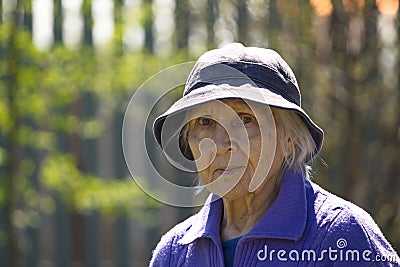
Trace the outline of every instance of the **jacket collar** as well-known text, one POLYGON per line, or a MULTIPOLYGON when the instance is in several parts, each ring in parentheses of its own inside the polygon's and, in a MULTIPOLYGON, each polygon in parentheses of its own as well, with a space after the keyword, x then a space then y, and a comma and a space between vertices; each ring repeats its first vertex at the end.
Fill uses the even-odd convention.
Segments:
MULTIPOLYGON (((307 211, 305 184, 303 176, 301 173, 291 170, 287 170, 283 177, 279 194, 275 200, 260 220, 244 238, 272 238, 292 240, 295 241, 301 239, 306 225, 307 211)), ((211 194, 203 207, 200 211, 193 219, 195 219, 192 225, 182 238, 179 243, 184 244, 188 244, 201 237, 211 238, 217 245, 220 241, 220 229, 221 217, 223 213, 223 201, 217 196, 211 194)))

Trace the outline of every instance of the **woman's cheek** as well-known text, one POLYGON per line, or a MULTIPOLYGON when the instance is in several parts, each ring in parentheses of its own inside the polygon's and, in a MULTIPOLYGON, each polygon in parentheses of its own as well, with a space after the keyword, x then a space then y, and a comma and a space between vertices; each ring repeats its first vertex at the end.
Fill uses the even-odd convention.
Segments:
POLYGON ((192 136, 188 138, 189 146, 192 152, 196 165, 197 170, 199 175, 201 179, 205 184, 211 181, 212 179, 210 171, 210 166, 214 158, 213 155, 212 144, 210 145, 204 144, 207 142, 201 142, 201 139, 192 136))
POLYGON ((261 139, 258 135, 257 137, 250 138, 249 142, 250 144, 249 162, 253 164, 258 162, 261 153, 262 145, 261 139))

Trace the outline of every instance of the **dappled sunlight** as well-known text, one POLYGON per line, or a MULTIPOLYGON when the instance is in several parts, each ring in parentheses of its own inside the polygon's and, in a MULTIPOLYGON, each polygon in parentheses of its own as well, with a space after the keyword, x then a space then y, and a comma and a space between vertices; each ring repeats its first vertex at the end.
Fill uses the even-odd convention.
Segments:
POLYGON ((310 0, 310 3, 313 9, 314 13, 318 16, 319 16, 323 17, 331 15, 331 14, 333 10, 333 6, 331 0, 310 0))
POLYGON ((383 14, 391 16, 395 16, 398 12, 399 8, 399 0, 376 0, 376 3, 379 11, 383 14))

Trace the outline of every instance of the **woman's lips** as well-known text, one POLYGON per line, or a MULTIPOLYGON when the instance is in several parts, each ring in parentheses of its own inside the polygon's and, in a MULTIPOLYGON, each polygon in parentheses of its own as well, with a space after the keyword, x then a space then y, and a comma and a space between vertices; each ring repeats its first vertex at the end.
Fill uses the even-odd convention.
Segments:
POLYGON ((236 167, 220 168, 219 168, 214 172, 217 173, 219 175, 230 175, 235 174, 241 171, 246 167, 242 166, 238 166, 236 167))

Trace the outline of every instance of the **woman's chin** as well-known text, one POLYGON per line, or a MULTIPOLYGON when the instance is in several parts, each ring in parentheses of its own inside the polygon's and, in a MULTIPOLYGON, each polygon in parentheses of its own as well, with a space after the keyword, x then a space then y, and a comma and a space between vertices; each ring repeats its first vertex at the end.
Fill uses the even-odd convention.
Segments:
POLYGON ((207 186, 207 189, 212 193, 216 195, 217 195, 225 200, 234 200, 243 197, 251 193, 249 191, 245 189, 243 185, 239 185, 237 184, 235 185, 231 183, 225 183, 227 184, 223 184, 213 185, 207 186))

